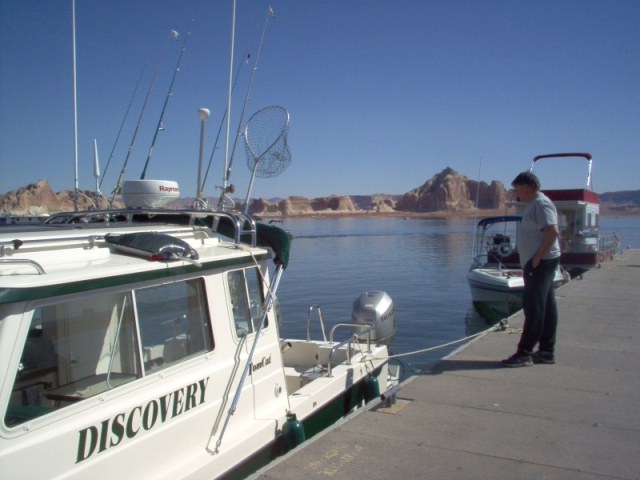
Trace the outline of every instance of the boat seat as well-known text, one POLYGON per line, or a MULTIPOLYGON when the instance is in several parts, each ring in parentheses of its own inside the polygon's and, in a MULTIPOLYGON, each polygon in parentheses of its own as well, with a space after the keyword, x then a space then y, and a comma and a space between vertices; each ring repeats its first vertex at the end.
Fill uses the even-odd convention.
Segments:
POLYGON ((164 344, 163 355, 164 362, 169 363, 176 361, 188 355, 188 349, 187 334, 182 334, 175 337, 166 340, 164 344))
MULTIPOLYGON (((328 365, 329 361, 329 357, 331 353, 332 347, 331 345, 326 345, 320 346, 318 353, 318 363, 322 365, 328 365)), ((347 357, 345 348, 342 348, 335 351, 334 352, 331 360, 333 365, 334 366, 345 361, 347 357)))
POLYGON ((301 388, 301 374, 293 367, 284 367, 285 378, 286 388, 289 395, 295 392, 301 388))

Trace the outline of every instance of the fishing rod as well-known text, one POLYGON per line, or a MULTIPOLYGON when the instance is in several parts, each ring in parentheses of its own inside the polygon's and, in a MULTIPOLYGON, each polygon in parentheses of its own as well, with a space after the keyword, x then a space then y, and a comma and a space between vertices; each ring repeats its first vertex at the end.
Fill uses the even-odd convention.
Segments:
POLYGON ((224 173, 222 190, 218 205, 218 209, 222 209, 224 205, 224 198, 227 192, 228 182, 230 177, 235 153, 239 137, 240 138, 243 119, 246 108, 250 99, 250 94, 258 64, 259 59, 264 42, 264 39, 268 23, 270 18, 275 16, 274 12, 271 6, 269 6, 263 29, 257 54, 255 59, 252 73, 238 124, 237 132, 236 133, 232 150, 228 165, 224 173))
MULTIPOLYGON (((482 162, 482 157, 480 157, 478 178, 476 196, 475 206, 474 221, 474 232, 472 242, 473 247, 472 248, 472 256, 471 261, 473 262, 475 259, 474 255, 476 247, 477 223, 478 207, 480 187, 481 176, 482 162)), ((481 252, 476 252, 479 253, 481 252)))
MULTIPOLYGON (((212 164, 214 155, 216 150, 224 123, 228 112, 228 108, 225 108, 213 148, 210 157, 204 177, 199 191, 204 191, 204 186, 206 182, 210 168, 212 164)), ((250 53, 246 53, 237 69, 231 92, 232 94, 235 89, 240 72, 244 64, 248 62, 250 57, 250 53)))
POLYGON ((117 135, 109 157, 107 162, 101 179, 99 185, 101 187, 109 167, 111 161, 113 157, 115 149, 127 118, 143 76, 144 72, 146 68, 146 63, 145 63, 135 88, 119 130, 117 135))
POLYGON ((178 32, 171 30, 163 47, 160 59, 156 65, 149 88, 146 95, 139 117, 125 160, 123 167, 121 171, 115 188, 113 192, 113 196, 110 205, 113 206, 120 191, 127 166, 139 128, 144 117, 144 112, 150 95, 153 89, 155 81, 159 68, 161 62, 164 57, 169 41, 172 37, 177 39, 178 32))
POLYGON ((146 173, 159 131, 162 131, 162 122, 169 98, 173 95, 172 89, 177 75, 180 69, 180 64, 184 53, 186 49, 187 42, 191 34, 191 27, 193 23, 193 19, 192 19, 186 36, 183 45, 169 88, 154 135, 150 149, 140 178, 141 180, 145 179, 146 173))

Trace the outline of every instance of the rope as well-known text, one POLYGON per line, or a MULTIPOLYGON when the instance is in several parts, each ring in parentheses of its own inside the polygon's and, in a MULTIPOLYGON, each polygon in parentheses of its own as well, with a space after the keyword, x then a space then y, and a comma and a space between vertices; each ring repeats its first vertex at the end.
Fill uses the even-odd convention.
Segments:
POLYGON ((489 327, 489 328, 478 333, 459 339, 443 344, 435 346, 406 353, 388 356, 389 359, 396 358, 400 358, 417 354, 424 353, 442 348, 466 341, 471 339, 485 334, 491 331, 501 331, 505 330, 505 326, 502 321, 498 325, 489 327))
MULTIPOLYGON (((475 334, 443 344, 427 348, 395 355, 390 355, 386 357, 374 357, 378 360, 383 359, 395 359, 428 352, 453 345, 459 343, 464 342, 492 331, 497 332, 503 332, 508 334, 521 333, 522 329, 511 328, 507 326, 509 318, 502 320, 497 324, 475 334)), ((362 360, 363 362, 371 360, 371 358, 365 356, 362 360)))

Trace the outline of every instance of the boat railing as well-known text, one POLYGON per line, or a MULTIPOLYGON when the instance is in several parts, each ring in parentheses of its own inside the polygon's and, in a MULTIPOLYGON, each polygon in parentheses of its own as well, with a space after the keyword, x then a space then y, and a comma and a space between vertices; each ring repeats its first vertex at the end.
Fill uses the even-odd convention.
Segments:
MULTIPOLYGON (((53 214, 42 224, 22 233, 16 233, 20 237, 7 240, 0 240, 0 258, 3 264, 27 264, 32 266, 41 274, 45 274, 43 267, 34 260, 7 258, 11 251, 16 251, 23 247, 29 246, 32 250, 57 248, 67 248, 74 243, 82 244, 84 248, 94 249, 98 241, 104 240, 107 233, 101 234, 100 229, 110 227, 130 227, 161 224, 174 227, 177 235, 186 228, 199 229, 207 236, 211 237, 217 233, 233 240, 236 245, 245 244, 255 248, 258 242, 256 221, 249 215, 241 212, 219 211, 204 212, 200 211, 160 209, 130 210, 87 211, 53 214), (94 227, 98 229, 88 233, 77 227, 94 227), (222 226, 221 231, 215 231, 214 226, 222 226), (36 230, 39 235, 32 235, 36 230)), ((165 233, 173 233, 169 228, 165 233)))
POLYGON ((24 259, 2 258, 0 260, 0 264, 24 264, 29 265, 33 267, 37 270, 40 275, 45 274, 43 267, 37 262, 33 260, 28 259, 24 259))
POLYGON ((601 235, 599 238, 599 252, 606 258, 610 258, 615 254, 616 250, 619 245, 619 237, 615 234, 608 234, 606 235, 601 235))
POLYGON ((317 311, 323 339, 326 343, 327 340, 323 318, 320 304, 312 304, 309 308, 308 312, 307 321, 307 342, 311 341, 311 316, 313 311, 317 311))
POLYGON ((471 267, 472 269, 476 268, 480 268, 488 263, 488 254, 486 253, 482 253, 478 255, 476 255, 473 259, 473 261, 471 267))
POLYGON ((255 247, 257 239, 257 229, 255 219, 247 214, 240 212, 233 215, 227 214, 227 217, 232 219, 235 223, 235 237, 234 239, 236 244, 242 243, 241 239, 243 235, 248 234, 251 236, 251 246, 255 247), (249 226, 249 228, 245 228, 245 224, 249 226))
POLYGON ((338 323, 331 328, 330 335, 330 343, 333 344, 334 332, 339 328, 348 327, 352 329, 355 327, 360 328, 366 328, 363 330, 353 334, 348 338, 332 347, 328 357, 327 374, 328 378, 332 376, 332 362, 333 356, 337 350, 347 345, 346 352, 346 364, 350 364, 351 360, 352 342, 356 342, 360 338, 367 336, 367 351, 371 351, 371 337, 370 332, 375 328, 375 324, 338 323))
MULTIPOLYGON (((211 230, 214 225, 219 225, 221 219, 226 219, 233 229, 229 234, 221 233, 230 238, 237 244, 244 243, 255 247, 257 242, 257 228, 255 220, 250 215, 237 211, 213 211, 158 209, 123 209, 121 210, 99 210, 75 212, 64 212, 51 215, 42 225, 46 227, 49 232, 54 232, 56 227, 69 226, 78 227, 79 225, 98 228, 110 226, 133 226, 145 224, 161 224, 181 226, 202 227, 211 230)), ((75 236, 65 236, 62 241, 87 239, 86 235, 79 234, 75 236)), ((46 236, 39 240, 33 239, 24 240, 23 242, 51 241, 54 236, 46 236)), ((94 239, 99 237, 94 235, 94 239)))

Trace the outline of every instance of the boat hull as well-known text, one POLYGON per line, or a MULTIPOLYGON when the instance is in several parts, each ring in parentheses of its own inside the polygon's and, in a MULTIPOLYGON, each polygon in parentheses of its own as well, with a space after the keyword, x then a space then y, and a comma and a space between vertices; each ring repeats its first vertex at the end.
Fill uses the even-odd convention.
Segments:
MULTIPOLYGON (((500 270, 496 268, 476 268, 469 271, 467 277, 474 305, 479 303, 500 315, 506 316, 522 307, 522 296, 524 288, 524 283, 521 270, 500 270)), ((475 309, 482 313, 482 308, 475 309)))
MULTIPOLYGON (((523 271, 519 269, 502 269, 495 267, 471 268, 466 276, 469 284, 473 303, 484 305, 476 310, 483 314, 483 308, 488 308, 495 312, 504 316, 510 315, 522 308, 522 302, 524 287, 523 271)), ((554 288, 559 287, 568 281, 568 276, 559 268, 554 276, 554 288)))

